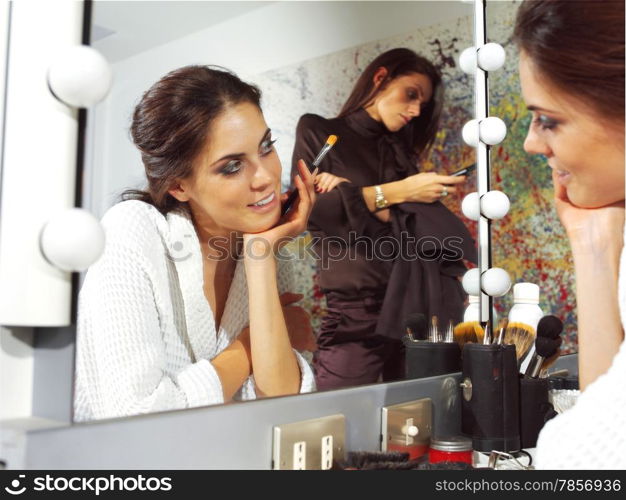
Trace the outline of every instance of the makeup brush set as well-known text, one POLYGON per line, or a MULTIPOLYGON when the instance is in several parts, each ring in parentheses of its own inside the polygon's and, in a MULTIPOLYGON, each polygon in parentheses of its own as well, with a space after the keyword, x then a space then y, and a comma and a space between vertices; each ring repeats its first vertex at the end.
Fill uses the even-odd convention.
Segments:
MULTIPOLYGON (((516 452, 523 448, 535 447, 539 432, 546 421, 555 416, 556 412, 550 402, 548 379, 539 376, 557 359, 561 342, 562 322, 554 316, 545 316, 538 322, 536 334, 532 328, 520 323, 500 324, 495 339, 481 343, 468 342, 464 346, 462 359, 462 432, 472 437, 474 450, 485 452, 496 450, 504 452, 516 452), (532 356, 524 372, 520 374, 520 367, 526 355, 532 356)), ((488 328, 485 328, 484 339, 488 337, 488 328)))
POLYGON ((477 322, 466 322, 455 326, 449 322, 443 331, 439 326, 437 317, 432 317, 428 323, 424 314, 412 314, 405 321, 406 335, 403 340, 406 350, 406 377, 412 379, 462 371, 462 432, 472 438, 474 450, 486 452, 497 450, 504 452, 515 452, 523 448, 534 447, 538 434, 545 422, 556 415, 549 398, 547 370, 558 358, 561 342, 562 322, 554 316, 543 316, 535 329, 523 323, 502 320, 492 334, 488 324, 483 326, 477 322), (521 374, 521 368, 525 361, 529 361, 521 374))

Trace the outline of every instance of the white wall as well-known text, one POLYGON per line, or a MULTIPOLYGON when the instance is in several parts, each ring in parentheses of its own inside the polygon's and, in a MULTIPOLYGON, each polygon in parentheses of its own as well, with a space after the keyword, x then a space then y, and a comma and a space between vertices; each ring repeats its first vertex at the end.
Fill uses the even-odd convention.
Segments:
POLYGON ((254 76, 264 72, 398 34, 411 32, 418 28, 472 14, 472 6, 456 1, 431 1, 427 2, 278 2, 252 11, 238 17, 159 46, 113 65, 115 80, 110 96, 92 112, 92 123, 90 152, 93 158, 92 171, 88 175, 92 181, 85 198, 88 207, 99 217, 116 201, 116 197, 124 188, 144 186, 144 174, 139 155, 130 140, 128 131, 133 108, 145 90, 168 71, 189 64, 215 64, 224 66, 234 71, 243 79, 254 82, 254 76))

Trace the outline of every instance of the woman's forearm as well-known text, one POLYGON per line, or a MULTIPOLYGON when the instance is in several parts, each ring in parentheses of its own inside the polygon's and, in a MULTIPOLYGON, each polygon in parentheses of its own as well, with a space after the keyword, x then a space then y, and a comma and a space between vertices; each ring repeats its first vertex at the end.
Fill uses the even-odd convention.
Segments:
POLYGON ((222 385, 224 401, 230 401, 236 392, 240 389, 242 385, 251 373, 251 365, 249 352, 246 347, 246 343, 237 338, 232 344, 210 361, 216 371, 222 385))
MULTIPOLYGON (((384 222, 388 222, 390 218, 390 213, 389 209, 378 210, 375 205, 375 200, 376 194, 374 186, 362 187, 362 196, 369 211, 379 219, 384 222)), ((386 199, 390 205, 401 203, 402 201, 401 193, 397 182, 390 182, 392 183, 382 184, 381 188, 386 199)))
POLYGON ((578 314, 579 379, 582 390, 607 371, 624 337, 620 321, 618 299, 618 274, 620 249, 610 245, 602 249, 590 250, 574 243, 572 247, 576 273, 576 294, 578 314))
POLYGON ((245 256, 245 265, 249 297, 249 309, 252 364, 256 388, 258 396, 274 396, 299 393, 301 376, 297 360, 292 349, 280 302, 276 276, 276 262, 273 255, 256 258, 245 256))

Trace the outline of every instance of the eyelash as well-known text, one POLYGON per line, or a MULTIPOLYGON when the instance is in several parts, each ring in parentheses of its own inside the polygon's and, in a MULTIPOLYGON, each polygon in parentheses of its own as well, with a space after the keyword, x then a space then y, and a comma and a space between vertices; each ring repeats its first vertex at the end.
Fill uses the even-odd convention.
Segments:
MULTIPOLYGON (((230 160, 222 169, 220 173, 225 176, 230 176, 235 175, 241 171, 242 160, 230 160)), ((276 140, 266 139, 261 145, 261 156, 265 156, 269 154, 274 150, 273 146, 276 140)))
POLYGON ((542 115, 533 118, 533 123, 541 128, 542 131, 555 129, 558 124, 556 121, 542 115))

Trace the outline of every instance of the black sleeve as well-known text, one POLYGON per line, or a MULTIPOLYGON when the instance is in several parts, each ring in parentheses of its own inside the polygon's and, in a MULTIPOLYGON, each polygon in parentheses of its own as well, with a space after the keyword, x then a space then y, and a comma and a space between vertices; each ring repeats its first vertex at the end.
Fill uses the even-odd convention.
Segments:
MULTIPOLYGON (((362 187, 349 183, 342 183, 330 192, 317 195, 317 200, 310 215, 308 228, 312 231, 321 231, 329 236, 338 236, 348 242, 349 233, 353 232, 358 236, 364 236, 375 238, 392 234, 390 226, 376 218, 368 209, 362 195, 362 187)), ((302 158, 309 164, 311 163, 325 142, 328 136, 334 132, 328 128, 328 121, 318 116, 309 114, 301 117, 297 125, 295 145, 292 161, 291 179, 297 174, 297 161, 302 158)), ((331 149, 324 161, 324 172, 334 173, 333 167, 336 163, 331 149)), ((342 168, 342 177, 350 178, 343 173, 346 169, 342 168)))

